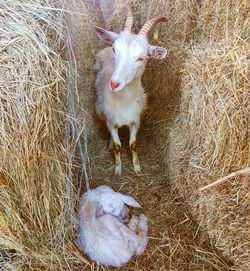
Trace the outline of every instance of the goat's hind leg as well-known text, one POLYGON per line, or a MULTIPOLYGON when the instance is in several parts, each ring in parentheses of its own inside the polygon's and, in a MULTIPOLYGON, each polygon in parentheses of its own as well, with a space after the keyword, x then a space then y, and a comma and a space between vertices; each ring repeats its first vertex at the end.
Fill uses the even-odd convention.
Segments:
POLYGON ((147 236, 148 230, 148 222, 147 217, 143 214, 142 213, 139 217, 138 230, 138 236, 140 236, 140 240, 137 247, 136 252, 137 255, 141 255, 145 250, 148 242, 148 234, 147 236))
POLYGON ((121 160, 120 156, 121 144, 118 133, 118 128, 114 126, 110 123, 107 123, 107 126, 110 132, 111 136, 110 143, 113 143, 113 149, 115 161, 115 174, 120 175, 121 173, 121 160))
POLYGON ((113 150, 114 143, 113 142, 112 136, 110 137, 109 146, 109 150, 113 150))
POLYGON ((128 225, 128 228, 132 231, 128 237, 130 240, 131 238, 131 245, 133 245, 136 255, 140 255, 145 251, 148 241, 147 230, 148 232, 148 223, 147 219, 145 215, 141 214, 139 217, 134 215, 132 215, 131 219, 128 225))
POLYGON ((128 226, 131 230, 135 232, 139 222, 139 218, 137 216, 133 215, 132 216, 128 225, 128 226))
POLYGON ((135 124, 131 124, 131 126, 129 126, 130 136, 129 142, 130 148, 132 152, 132 159, 134 171, 137 173, 139 173, 141 172, 140 163, 139 165, 139 160, 136 147, 136 136, 138 131, 139 125, 135 124))

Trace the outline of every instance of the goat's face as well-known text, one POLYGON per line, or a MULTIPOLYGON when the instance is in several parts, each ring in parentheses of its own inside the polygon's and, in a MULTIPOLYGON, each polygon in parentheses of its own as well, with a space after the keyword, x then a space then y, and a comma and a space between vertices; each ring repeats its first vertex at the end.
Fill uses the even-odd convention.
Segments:
POLYGON ((130 196, 124 195, 118 192, 110 191, 105 191, 100 193, 99 199, 99 203, 102 208, 104 214, 110 214, 118 218, 122 221, 126 219, 128 215, 129 211, 129 210, 126 206, 126 205, 138 208, 140 206, 138 202, 130 196))
MULTIPOLYGON (((114 65, 113 73, 109 83, 111 91, 115 92, 119 92, 135 78, 141 76, 144 70, 147 59, 150 57, 157 59, 161 59, 165 58, 167 54, 167 50, 161 47, 149 45, 147 37, 145 33, 145 29, 149 30, 149 26, 144 27, 144 29, 138 35, 132 34, 128 31, 124 31, 119 34, 95 26, 94 30, 98 37, 105 41, 107 43, 111 45, 113 49, 114 65)), ((158 22, 162 17, 158 18, 158 22)), ((152 22, 151 25, 152 28, 152 22)))
POLYGON ((110 82, 109 82, 111 90, 117 92, 121 90, 135 78, 142 75, 146 62, 148 55, 147 49, 148 47, 148 43, 146 37, 137 35, 130 34, 126 32, 121 32, 117 38, 113 43, 112 49, 113 48, 114 63, 114 68, 112 76, 110 82))

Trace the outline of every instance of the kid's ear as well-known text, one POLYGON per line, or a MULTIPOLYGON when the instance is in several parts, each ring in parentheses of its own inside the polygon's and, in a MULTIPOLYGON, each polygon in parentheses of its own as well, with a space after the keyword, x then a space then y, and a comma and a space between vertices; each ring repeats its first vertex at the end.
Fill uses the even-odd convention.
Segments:
POLYGON ((119 199, 126 204, 133 207, 139 208, 140 206, 140 204, 133 198, 129 196, 127 196, 117 192, 119 199))
POLYGON ((114 32, 108 31, 100 27, 94 26, 93 29, 97 36, 104 41, 109 44, 113 44, 116 39, 118 36, 118 34, 114 32))
POLYGON ((150 45, 148 48, 148 56, 156 59, 162 59, 166 57, 167 55, 167 49, 166 49, 162 47, 154 46, 150 45))

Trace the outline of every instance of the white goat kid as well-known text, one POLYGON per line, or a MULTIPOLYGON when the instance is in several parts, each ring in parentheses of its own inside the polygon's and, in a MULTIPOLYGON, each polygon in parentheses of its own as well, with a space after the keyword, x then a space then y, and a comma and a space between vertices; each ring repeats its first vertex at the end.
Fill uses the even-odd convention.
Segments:
POLYGON ((134 207, 140 207, 139 203, 133 198, 114 191, 114 190, 107 186, 103 185, 84 193, 81 198, 79 212, 79 228, 78 232, 79 236, 79 243, 81 250, 93 260, 99 264, 118 267, 128 262, 133 256, 142 254, 146 248, 148 240, 147 231, 148 233, 148 222, 146 217, 143 213, 138 217, 134 215, 130 218, 129 217, 130 212, 125 203, 134 207))
POLYGON ((168 20, 163 16, 156 17, 150 20, 145 24, 137 35, 131 33, 131 29, 133 21, 131 10, 129 8, 124 30, 119 34, 111 32, 99 27, 94 26, 94 30, 97 36, 113 47, 103 49, 97 56, 95 67, 99 72, 96 81, 96 88, 97 98, 96 109, 99 116, 104 120, 111 135, 111 145, 112 143, 115 159, 115 174, 121 174, 121 161, 120 157, 121 143, 118 134, 118 128, 125 126, 129 127, 130 135, 129 143, 132 153, 133 166, 136 173, 140 172, 140 168, 139 161, 136 149, 136 137, 140 124, 140 118, 142 113, 146 106, 146 95, 141 83, 141 77, 144 71, 147 60, 150 57, 157 59, 162 59, 166 57, 167 51, 165 48, 149 45, 147 35, 154 25, 160 22, 168 20))

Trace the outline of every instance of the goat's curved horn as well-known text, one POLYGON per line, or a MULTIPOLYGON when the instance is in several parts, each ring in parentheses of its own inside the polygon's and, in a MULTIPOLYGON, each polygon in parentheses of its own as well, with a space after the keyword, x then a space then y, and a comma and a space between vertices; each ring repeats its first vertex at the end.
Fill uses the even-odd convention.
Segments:
POLYGON ((152 28, 158 23, 160 22, 164 22, 168 20, 169 19, 165 16, 159 16, 154 18, 153 18, 146 22, 143 26, 138 34, 139 35, 147 36, 147 35, 152 28))
POLYGON ((130 33, 131 31, 132 26, 133 22, 133 18, 132 11, 129 5, 127 8, 127 18, 125 24, 124 31, 130 33))

